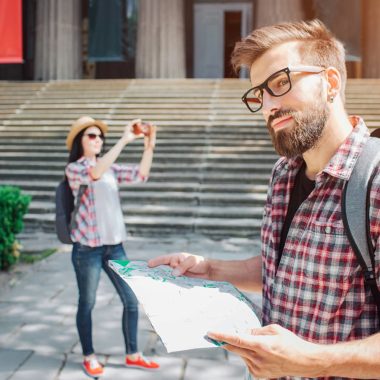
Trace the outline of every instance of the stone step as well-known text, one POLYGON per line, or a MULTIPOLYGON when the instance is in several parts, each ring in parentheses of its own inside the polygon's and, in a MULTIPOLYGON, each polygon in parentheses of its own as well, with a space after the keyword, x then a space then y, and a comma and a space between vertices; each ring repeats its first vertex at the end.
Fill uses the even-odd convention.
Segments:
MULTIPOLYGON (((146 112, 142 112, 138 109, 133 112, 124 112, 114 111, 111 116, 106 112, 90 113, 96 118, 100 118, 107 122, 110 126, 119 126, 121 130, 128 121, 136 118, 150 121, 155 119, 159 120, 157 124, 165 127, 167 124, 172 130, 179 125, 169 123, 175 119, 178 121, 185 120, 192 120, 194 126, 204 126, 206 122, 208 126, 216 126, 221 124, 224 120, 228 120, 229 127, 234 127, 236 122, 244 121, 246 127, 251 128, 256 125, 265 123, 264 119, 259 115, 250 115, 246 109, 237 110, 233 113, 223 114, 216 110, 207 110, 207 114, 197 109, 191 110, 191 112, 184 114, 166 114, 166 112, 159 113, 154 111, 146 112)), ((2 124, 12 126, 27 126, 37 128, 40 126, 63 127, 69 127, 73 121, 82 115, 88 114, 87 109, 80 112, 70 113, 66 111, 59 119, 56 112, 49 115, 45 113, 37 114, 30 113, 26 111, 15 113, 8 120, 3 120, 2 124), (55 115, 57 118, 54 122, 55 115)))
MULTIPOLYGON (((162 146, 171 145, 175 148, 180 149, 182 145, 193 145, 206 144, 212 146, 219 145, 223 146, 240 145, 239 149, 248 148, 252 146, 260 146, 265 145, 269 147, 274 151, 271 141, 264 126, 256 130, 252 126, 246 130, 238 131, 234 134, 230 134, 215 130, 210 127, 202 126, 203 130, 193 131, 189 130, 181 133, 185 138, 183 139, 179 138, 180 134, 176 131, 166 130, 159 131, 157 135, 157 149, 162 146), (244 140, 245 144, 241 144, 244 140), (181 143, 181 146, 176 146, 181 143)), ((51 137, 46 135, 47 130, 28 129, 27 132, 34 132, 35 136, 29 136, 17 134, 9 127, 0 126, 0 145, 5 148, 10 145, 27 146, 32 144, 39 145, 43 144, 46 148, 53 147, 61 147, 65 145, 65 140, 69 129, 62 129, 53 133, 51 137), (14 134, 14 137, 9 137, 5 139, 5 132, 9 135, 14 134)), ((115 144, 122 134, 122 129, 117 129, 112 132, 109 132, 106 137, 106 144, 115 144)), ((128 145, 128 148, 135 145, 139 146, 142 140, 138 140, 128 145)), ((232 128, 230 125, 225 127, 232 128)))
MULTIPOLYGON (((241 140, 213 142, 207 143, 207 141, 196 143, 192 143, 192 141, 187 140, 179 142, 174 140, 170 141, 166 140, 165 143, 160 139, 156 146, 156 153, 176 153, 180 151, 191 153, 204 153, 208 152, 211 154, 231 154, 236 152, 236 154, 243 153, 255 155, 256 154, 264 155, 268 154, 272 155, 275 154, 273 149, 266 140, 241 140)), ((17 153, 26 155, 34 153, 38 155, 40 147, 42 152, 60 155, 64 157, 68 155, 67 149, 63 138, 57 141, 55 145, 51 145, 42 138, 38 137, 36 140, 36 148, 33 152, 33 144, 31 143, 27 146, 23 145, 13 146, 4 146, 4 138, 2 144, 0 141, 0 148, 1 152, 17 153)), ((142 153, 142 141, 137 141, 125 148, 121 154, 138 153, 142 153)), ((106 140, 106 150, 114 145, 106 140)), ((0 132, 0 136, 4 134, 0 132)))
MULTIPOLYGON (((4 126, 0 126, 1 139, 15 139, 18 137, 23 136, 23 138, 38 138, 42 139, 47 138, 55 138, 59 141, 64 142, 69 128, 53 128, 51 131, 47 126, 40 129, 29 127, 23 128, 4 126)), ((228 136, 224 139, 222 139, 224 134, 216 135, 211 131, 211 133, 207 133, 207 138, 211 140, 210 143, 215 144, 222 144, 226 143, 228 145, 242 145, 246 140, 248 144, 253 142, 252 139, 269 140, 264 126, 256 132, 247 133, 246 136, 239 137, 238 133, 235 138, 233 134, 228 136)), ((205 142, 206 133, 198 133, 191 136, 186 133, 182 133, 184 139, 181 143, 187 145, 193 143, 193 141, 186 141, 191 140, 205 142)), ((107 134, 107 138, 111 137, 115 139, 121 137, 121 130, 114 129, 107 134)), ((166 135, 164 140, 173 141, 173 139, 177 145, 179 142, 179 138, 174 132, 166 135)), ((187 125, 184 121, 181 125, 185 128, 193 126, 193 123, 189 122, 187 125)), ((223 124, 227 127, 234 128, 226 122, 223 124)), ((161 142, 161 138, 158 134, 158 141, 161 142)), ((247 124, 241 124, 245 126, 247 124)), ((237 126, 238 121, 235 125, 237 126)))
MULTIPOLYGON (((230 184, 216 184, 193 182, 184 183, 182 182, 164 182, 166 183, 149 181, 145 183, 138 183, 127 186, 121 186, 121 191, 124 193, 128 193, 128 191, 137 191, 141 192, 150 191, 163 191, 197 192, 208 193, 206 192, 219 193, 267 193, 267 185, 249 184, 238 183, 230 184)), ((58 184, 56 181, 36 181, 14 180, 10 183, 8 181, 0 180, 0 185, 11 185, 20 187, 23 191, 49 191, 54 192, 58 184)))
MULTIPOLYGON (((215 193, 209 192, 205 193, 197 192, 167 191, 160 191, 162 192, 156 191, 121 191, 121 195, 120 197, 122 202, 130 204, 137 202, 144 204, 171 204, 217 206, 239 205, 254 206, 263 205, 266 198, 266 193, 215 193)), ((38 201, 54 201, 55 196, 53 191, 39 191, 30 190, 24 193, 31 195, 33 200, 38 201)))
MULTIPOLYGON (((202 117, 199 121, 194 117, 185 118, 178 114, 178 120, 173 120, 173 117, 165 117, 159 116, 160 120, 157 121, 158 131, 166 131, 182 133, 196 131, 196 132, 203 131, 211 133, 226 133, 233 134, 241 132, 245 132, 258 133, 263 132, 267 133, 263 119, 249 117, 237 118, 227 121, 222 116, 219 121, 214 117, 202 117), (183 126, 187 127, 184 130, 183 126)), ((3 121, 1 126, 1 130, 19 130, 21 131, 31 129, 38 131, 43 131, 49 128, 54 131, 61 131, 64 133, 69 130, 71 124, 80 114, 67 117, 63 120, 55 121, 50 117, 46 119, 39 117, 34 120, 27 115, 21 115, 24 117, 13 117, 3 121)), ((102 115, 101 118, 105 120, 110 127, 109 132, 123 132, 125 125, 133 118, 129 116, 112 117, 108 119, 102 115)), ((148 121, 155 121, 154 115, 148 115, 148 121)))
MULTIPOLYGON (((195 154, 186 152, 182 154, 164 153, 155 153, 153 166, 161 165, 162 167, 169 166, 183 165, 188 163, 192 163, 199 166, 189 168, 197 169, 201 165, 215 165, 215 167, 228 163, 235 164, 251 165, 251 168, 263 164, 273 164, 277 161, 278 156, 269 154, 245 155, 240 156, 236 154, 223 155, 202 153, 195 154)), ((31 153, 27 154, 14 152, 7 152, 1 154, 0 167, 1 168, 11 165, 14 169, 22 169, 25 165, 25 168, 32 169, 46 168, 46 164, 43 160, 49 159, 49 165, 51 169, 61 168, 65 166, 67 161, 67 154, 39 154, 31 153)), ((137 153, 132 152, 126 153, 119 156, 118 162, 123 163, 135 163, 140 161, 141 157, 141 152, 137 153)))
MULTIPOLYGON (((198 173, 171 172, 159 173, 152 172, 150 175, 149 181, 160 182, 186 182, 184 183, 193 182, 199 182, 200 178, 204 184, 217 183, 222 185, 227 184, 241 183, 250 184, 263 184, 267 185, 270 177, 270 173, 257 173, 253 170, 242 175, 239 173, 209 173, 205 176, 198 173)), ((20 179, 20 176, 16 174, 13 178, 7 178, 6 182, 10 184, 20 179)), ((62 178, 63 174, 59 175, 55 175, 52 179, 58 183, 61 178, 62 178)), ((38 180, 41 181, 49 180, 50 178, 41 176, 38 180)), ((5 175, 1 173, 1 168, 0 170, 0 175, 4 180, 5 175)), ((26 178, 24 179, 33 180, 37 178, 26 178)))
MULTIPOLYGON (((149 236, 161 236, 167 234, 177 234, 196 233, 214 237, 234 237, 257 238, 259 236, 261 227, 261 219, 244 218, 236 219, 227 219, 195 217, 177 217, 173 216, 167 217, 154 217, 136 216, 128 217, 123 217, 128 233, 132 235, 149 236)), ((31 214, 27 214, 24 219, 25 223, 25 233, 33 231, 39 231, 47 233, 54 233, 55 229, 54 214, 45 215, 31 214)))
MULTIPOLYGON (((273 162, 277 160, 278 156, 272 152, 268 152, 264 154, 260 150, 260 153, 254 154, 254 150, 252 154, 227 153, 223 154, 224 146, 223 148, 209 146, 211 147, 200 147, 199 152, 190 151, 188 152, 186 147, 183 147, 183 153, 172 153, 170 148, 168 152, 162 152, 158 149, 154 156, 154 161, 161 162, 176 162, 180 163, 189 162, 205 162, 206 160, 215 161, 221 161, 226 160, 230 162, 231 160, 245 162, 257 162, 268 161, 273 162), (212 150, 218 151, 220 149, 222 153, 214 153, 212 150), (209 153, 206 149, 210 149, 209 153)), ((37 160, 42 161, 48 158, 52 161, 59 161, 62 165, 66 164, 68 157, 68 152, 57 153, 44 151, 40 152, 28 151, 30 152, 21 152, 17 149, 14 151, 2 151, 0 159, 3 161, 35 161, 37 160)), ((140 160, 142 153, 142 149, 140 145, 137 149, 132 150, 132 148, 121 153, 119 160, 121 162, 128 161, 133 162, 137 162, 140 160)))
MULTIPOLYGON (((201 130, 196 131, 187 129, 180 131, 165 129, 160 127, 157 134, 157 144, 159 144, 163 141, 168 140, 174 140, 181 144, 183 140, 191 139, 193 143, 212 143, 215 141, 227 141, 232 139, 237 140, 249 140, 253 138, 268 140, 268 136, 266 128, 253 128, 237 129, 232 131, 233 127, 231 127, 227 130, 221 130, 205 127, 201 130)), ((62 133, 62 127, 48 127, 48 126, 38 129, 32 126, 16 127, 2 126, 0 129, 2 134, 8 132, 18 132, 21 134, 25 132, 39 133, 44 137, 46 133, 61 132, 59 135, 55 135, 57 143, 60 139, 64 141, 67 135, 62 133)), ((121 137, 123 131, 115 129, 107 135, 107 143, 110 136, 111 137, 111 141, 121 137)))
MULTIPOLYGON (((150 105, 174 103, 191 107, 198 104, 211 104, 216 106, 227 105, 231 102, 237 104, 241 104, 241 97, 248 87, 244 87, 239 90, 226 92, 220 91, 214 92, 210 91, 179 93, 174 93, 168 94, 162 91, 155 91, 154 97, 152 97, 152 89, 148 89, 144 91, 100 92, 98 94, 88 93, 78 94, 74 91, 67 91, 63 92, 51 91, 42 93, 22 92, 16 95, 0 95, 0 101, 6 104, 24 102, 28 105, 51 103, 55 102, 58 106, 61 104, 72 104, 74 108, 83 104, 96 103, 109 105, 113 108, 128 106, 130 104, 145 104, 145 108, 149 109, 150 105)), ((364 103, 365 100, 376 101, 380 100, 380 91, 372 89, 368 94, 353 89, 346 92, 346 100, 350 103, 364 103)))
MULTIPOLYGON (((210 92, 204 93, 193 93, 186 97, 180 94, 176 97, 174 95, 168 96, 163 93, 155 93, 156 98, 151 98, 151 92, 139 93, 130 92, 123 95, 119 93, 114 93, 95 96, 83 94, 79 96, 72 93, 44 93, 44 95, 33 93, 21 93, 18 95, 0 95, 0 100, 1 104, 19 104, 25 107, 38 107, 45 108, 45 105, 54 104, 56 109, 70 105, 75 109, 76 108, 89 105, 93 109, 92 104, 104 105, 110 109, 127 108, 136 105, 140 106, 147 111, 153 107, 164 108, 171 104, 176 104, 181 109, 200 107, 202 108, 212 106, 216 108, 224 108, 230 106, 232 109, 237 108, 244 110, 244 106, 242 106, 241 97, 246 90, 245 88, 238 91, 230 92, 227 94, 221 92, 216 94, 214 98, 210 97, 210 92), (145 100, 149 98, 149 105, 145 100)), ((380 98, 380 91, 374 92, 372 88, 369 93, 365 94, 359 91, 349 91, 346 95, 346 101, 348 105, 353 104, 361 104, 379 102, 380 98)))
MULTIPOLYGON (((257 206, 262 206, 266 198, 267 185, 244 186, 228 185, 221 186, 220 184, 211 185, 189 186, 187 188, 185 184, 174 184, 166 186, 159 183, 148 183, 146 187, 134 185, 121 187, 120 192, 120 197, 123 204, 133 205, 137 203, 145 205, 161 204, 177 206, 177 205, 212 206, 246 206, 250 207, 257 206)), ((20 187, 24 193, 32 196, 32 202, 38 202, 36 204, 54 202, 55 198, 55 188, 58 184, 48 185, 43 182, 39 184, 26 184, 21 181, 9 182, 1 181, 0 185, 10 185, 20 187)))
MULTIPOLYGON (((122 207, 124 214, 130 216, 176 216, 183 216, 216 218, 223 219, 256 218, 261 218, 263 213, 263 207, 258 206, 256 207, 239 206, 230 207, 226 206, 222 207, 216 206, 191 206, 178 204, 170 205, 143 204, 127 203, 123 202, 122 207)), ((47 201, 32 201, 29 207, 29 214, 51 214, 55 212, 55 203, 47 201)))
MULTIPOLYGON (((160 144, 156 145, 155 156, 166 154, 176 154, 179 152, 187 154, 201 154, 218 155, 221 157, 241 156, 243 161, 246 157, 267 156, 274 156, 278 157, 273 150, 272 144, 264 140, 256 141, 257 145, 239 146, 241 147, 233 146, 193 145, 179 146, 171 144, 163 144, 160 139, 160 144)), ((8 140, 7 146, 0 143, 0 149, 3 157, 15 158, 27 154, 29 158, 36 157, 34 158, 45 157, 48 152, 49 157, 64 158, 66 160, 68 154, 67 149, 63 142, 53 140, 29 140, 17 145, 14 140, 8 140), (54 144, 50 142, 54 141, 54 144)), ((141 147, 136 144, 131 144, 121 153, 121 157, 137 154, 141 153, 141 147)), ((106 144, 114 145, 108 139, 106 144)))
MULTIPOLYGON (((0 125, 1 138, 16 138, 20 135, 30 137, 32 136, 37 137, 55 137, 64 136, 65 137, 67 132, 63 134, 59 132, 57 136, 57 132, 64 130, 68 131, 73 120, 70 117, 65 125, 60 128, 56 127, 51 130, 46 126, 38 129, 32 126, 20 128, 14 126, 10 127, 9 125, 0 125)), ((208 124, 213 124, 215 126, 223 126, 231 128, 240 126, 249 127, 253 127, 254 124, 248 121, 237 120, 232 125, 230 121, 224 121, 222 120, 215 123, 205 121, 202 125, 212 127, 208 124)), ((179 120, 175 121, 171 120, 169 121, 165 121, 165 126, 180 126, 185 128, 194 126, 194 122, 190 120, 181 121, 179 120)), ((367 123, 365 124, 370 128, 378 128, 380 124, 380 117, 375 117, 372 121, 370 117, 367 123)), ((263 134, 259 138, 267 138, 267 136, 264 124, 261 122, 256 124, 256 126, 260 126, 263 134)), ((116 135, 117 129, 111 129, 107 135, 117 137, 121 136, 119 131, 116 135)), ((149 121, 160 127, 163 123, 162 122, 152 119, 149 121)), ((361 116, 362 116, 366 119, 365 113, 359 112, 361 116)), ((123 121, 119 124, 124 127, 125 121, 123 121)), ((53 120, 49 120, 47 124, 52 124, 53 120)), ((358 112, 353 112, 350 114, 355 114, 358 112)), ((256 136, 253 132, 251 135, 256 136)), ((175 139, 177 137, 171 136, 175 139)))
MULTIPOLYGON (((235 117, 243 117, 249 120, 263 120, 262 115, 250 113, 240 101, 236 103, 217 106, 204 103, 192 103, 192 106, 173 103, 166 103, 155 104, 153 108, 147 109, 146 103, 136 103, 124 104, 115 108, 110 108, 110 104, 92 102, 80 104, 63 103, 57 106, 54 101, 50 104, 46 102, 28 104, 24 106, 13 102, 6 103, 1 101, 0 109, 16 111, 19 107, 20 118, 26 118, 29 114, 33 115, 39 112, 45 118, 46 113, 53 114, 60 110, 65 110, 65 120, 72 114, 75 118, 82 114, 99 114, 101 110, 107 119, 124 120, 130 120, 132 114, 137 112, 139 118, 148 118, 157 115, 181 115, 190 116, 195 113, 214 118, 235 117), (180 107, 181 109, 174 109, 172 107, 180 107)), ((376 102, 371 98, 372 104, 369 99, 361 99, 357 101, 349 101, 346 105, 347 109, 356 112, 359 110, 374 112, 377 114, 378 108, 376 107, 380 101, 376 102)))
MULTIPOLYGON (((250 172, 254 169, 256 173, 266 173, 269 175, 273 167, 273 163, 261 163, 255 164, 253 169, 252 164, 242 163, 221 163, 217 162, 179 163, 164 163, 154 162, 151 171, 152 174, 159 173, 163 173, 175 172, 179 173, 190 172, 198 173, 203 172, 206 177, 210 173, 219 173, 223 174, 232 173, 238 173, 245 174, 250 172)), ((49 169, 47 170, 41 170, 35 169, 31 170, 23 169, 17 169, 0 167, 0 175, 10 178, 17 178, 18 176, 40 178, 55 178, 59 179, 62 175, 61 171, 59 170, 54 171, 49 169)))

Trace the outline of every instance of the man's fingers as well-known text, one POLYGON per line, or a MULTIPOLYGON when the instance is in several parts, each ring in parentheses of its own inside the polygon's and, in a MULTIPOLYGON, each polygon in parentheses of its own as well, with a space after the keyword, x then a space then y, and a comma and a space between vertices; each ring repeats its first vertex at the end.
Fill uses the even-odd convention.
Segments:
POLYGON ((224 342, 230 345, 250 350, 260 350, 261 343, 259 337, 251 335, 242 336, 236 335, 232 335, 214 332, 208 332, 207 334, 209 337, 218 341, 224 342))
POLYGON ((231 345, 222 346, 222 348, 239 356, 244 361, 248 368, 250 373, 257 377, 264 377, 262 371, 262 357, 255 351, 238 347, 231 345))
POLYGON ((191 256, 186 257, 183 261, 180 261, 178 267, 177 265, 173 271, 173 273, 175 276, 179 276, 184 274, 193 267, 197 263, 196 261, 196 257, 189 255, 191 256))
POLYGON ((151 267, 155 267, 161 265, 170 265, 171 259, 172 261, 172 256, 170 255, 163 255, 150 259, 148 262, 148 266, 151 267))
POLYGON ((280 329, 282 329, 279 325, 275 324, 271 324, 263 327, 258 328, 254 328, 250 330, 250 334, 253 335, 274 335, 278 333, 280 329))
POLYGON ((211 338, 218 341, 224 342, 231 345, 238 347, 249 348, 247 347, 246 346, 246 342, 244 342, 242 338, 236 335, 231 335, 222 333, 214 332, 208 332, 207 335, 211 338))
POLYGON ((148 267, 154 267, 160 265, 170 265, 173 269, 173 275, 176 276, 186 275, 187 276, 194 277, 205 278, 205 271, 204 264, 202 267, 201 258, 199 256, 193 255, 183 252, 160 256, 159 256, 148 261, 148 267))
POLYGON ((252 355, 252 351, 246 350, 248 349, 243 349, 243 348, 228 344, 220 347, 228 351, 236 354, 242 358, 248 360, 252 355))
POLYGON ((159 256, 155 258, 150 259, 148 262, 148 266, 151 267, 155 267, 161 265, 168 265, 174 268, 173 273, 175 276, 182 275, 187 269, 187 265, 186 265, 182 267, 181 264, 185 259, 181 254, 175 253, 177 254, 172 254, 159 256))

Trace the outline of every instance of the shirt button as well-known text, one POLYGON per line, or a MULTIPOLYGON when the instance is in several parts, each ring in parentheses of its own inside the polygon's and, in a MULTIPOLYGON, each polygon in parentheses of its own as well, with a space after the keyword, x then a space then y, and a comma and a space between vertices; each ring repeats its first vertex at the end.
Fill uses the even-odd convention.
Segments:
POLYGON ((325 232, 329 234, 330 232, 331 234, 331 228, 332 227, 328 226, 325 228, 325 232))

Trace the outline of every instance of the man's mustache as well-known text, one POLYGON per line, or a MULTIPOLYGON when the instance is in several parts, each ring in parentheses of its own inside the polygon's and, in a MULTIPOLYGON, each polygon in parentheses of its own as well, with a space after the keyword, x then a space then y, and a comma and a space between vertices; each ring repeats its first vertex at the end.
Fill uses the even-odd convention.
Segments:
POLYGON ((294 118, 296 112, 294 110, 290 109, 285 109, 277 111, 274 114, 269 116, 267 124, 268 128, 271 129, 273 120, 285 116, 291 116, 294 118))

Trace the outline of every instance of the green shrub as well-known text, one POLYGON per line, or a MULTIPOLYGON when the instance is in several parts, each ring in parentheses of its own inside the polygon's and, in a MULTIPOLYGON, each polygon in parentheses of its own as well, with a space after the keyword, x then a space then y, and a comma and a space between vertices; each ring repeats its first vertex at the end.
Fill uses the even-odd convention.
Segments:
POLYGON ((9 186, 0 186, 0 269, 7 269, 13 265, 17 261, 19 254, 19 249, 20 247, 15 238, 18 233, 22 231, 23 227, 23 217, 27 211, 31 198, 30 196, 21 194, 20 188, 9 186))

